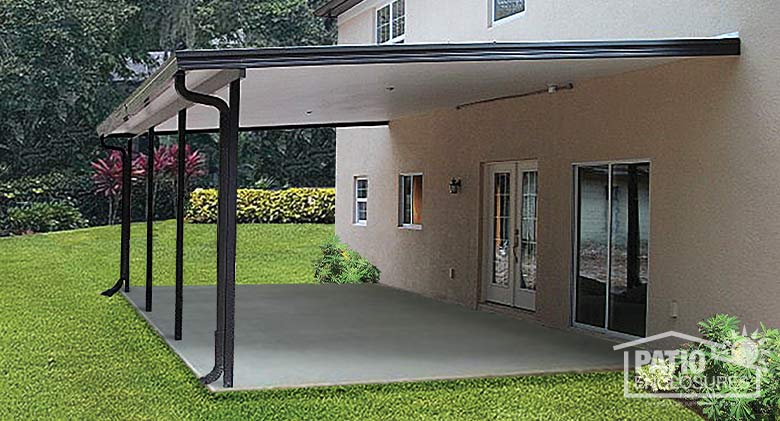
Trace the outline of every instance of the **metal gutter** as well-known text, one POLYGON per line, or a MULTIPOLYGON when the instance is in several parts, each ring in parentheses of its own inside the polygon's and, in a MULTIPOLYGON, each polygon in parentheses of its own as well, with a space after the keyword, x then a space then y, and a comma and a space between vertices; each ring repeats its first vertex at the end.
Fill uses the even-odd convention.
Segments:
MULTIPOLYGON (((174 76, 179 70, 175 56, 156 72, 143 84, 138 88, 97 127, 98 134, 103 135, 110 134, 117 130, 135 135, 143 133, 149 128, 160 124, 176 116, 179 110, 189 107, 192 103, 175 94, 173 87, 174 76), (163 98, 162 104, 157 103, 157 109, 151 112, 147 109, 154 101, 163 98), (133 120, 145 113, 149 114, 137 121, 133 120)), ((225 87, 235 80, 244 77, 244 70, 215 68, 210 70, 218 72, 210 76, 196 75, 192 78, 193 82, 188 88, 201 92, 211 94, 225 87)))
POLYGON ((177 69, 176 58, 174 54, 164 62, 162 66, 133 91, 127 99, 118 107, 98 126, 97 131, 99 135, 107 135, 127 121, 130 115, 142 108, 153 98, 157 96, 161 93, 165 86, 173 77, 177 69))
POLYGON ((176 52, 178 67, 185 70, 198 70, 220 68, 254 68, 367 64, 476 61, 506 61, 629 58, 719 56, 740 54, 740 38, 686 39, 652 40, 503 43, 441 44, 408 44, 340 46, 214 50, 190 50, 176 52))

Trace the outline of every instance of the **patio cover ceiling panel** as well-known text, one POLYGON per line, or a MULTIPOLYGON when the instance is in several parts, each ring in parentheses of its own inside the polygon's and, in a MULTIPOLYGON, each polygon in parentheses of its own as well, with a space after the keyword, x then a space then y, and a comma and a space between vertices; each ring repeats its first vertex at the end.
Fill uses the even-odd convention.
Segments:
POLYGON ((139 134, 153 126, 161 133, 177 131, 176 113, 183 107, 188 107, 188 131, 217 131, 219 115, 213 108, 192 104, 179 98, 173 89, 172 78, 176 71, 186 71, 188 87, 203 93, 214 94, 227 99, 227 85, 242 75, 240 123, 242 129, 306 126, 334 126, 384 123, 399 118, 490 99, 522 94, 546 88, 549 84, 560 85, 648 68, 695 56, 726 56, 739 54, 739 37, 721 37, 700 39, 556 43, 512 43, 327 47, 244 50, 182 51, 143 85, 98 128, 99 134, 139 134))

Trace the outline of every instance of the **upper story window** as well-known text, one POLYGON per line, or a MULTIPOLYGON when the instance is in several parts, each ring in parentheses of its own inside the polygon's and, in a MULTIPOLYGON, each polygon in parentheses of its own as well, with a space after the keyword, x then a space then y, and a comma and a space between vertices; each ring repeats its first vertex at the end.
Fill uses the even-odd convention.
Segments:
POLYGON ((493 18, 493 22, 496 22, 505 18, 519 14, 525 11, 525 0, 492 0, 493 18))
POLYGON ((398 43, 403 42, 405 34, 405 0, 396 0, 376 9, 376 39, 378 44, 391 43, 398 43))

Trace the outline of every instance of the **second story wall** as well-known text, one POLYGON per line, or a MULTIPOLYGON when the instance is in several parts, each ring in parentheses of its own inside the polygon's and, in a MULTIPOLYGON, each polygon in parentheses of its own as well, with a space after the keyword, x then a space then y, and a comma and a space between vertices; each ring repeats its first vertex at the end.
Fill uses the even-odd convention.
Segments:
MULTIPOLYGON (((770 0, 758 0, 754 2, 725 0, 526 0, 524 12, 494 23, 491 18, 491 0, 406 0, 406 43, 436 42, 579 40, 705 37, 740 31, 744 32, 752 29, 746 22, 762 20, 756 14, 770 4, 770 0)), ((388 1, 367 0, 339 17, 339 43, 344 44, 375 44, 375 15, 377 7, 385 5, 388 1)))

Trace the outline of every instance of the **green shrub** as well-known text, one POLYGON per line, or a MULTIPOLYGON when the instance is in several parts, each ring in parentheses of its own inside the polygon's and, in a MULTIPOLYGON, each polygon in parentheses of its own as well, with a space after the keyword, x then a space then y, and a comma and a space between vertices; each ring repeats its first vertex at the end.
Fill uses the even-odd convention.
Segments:
MULTIPOLYGON (((56 172, 43 175, 12 179, 0 180, 0 215, 7 215, 9 208, 21 208, 33 203, 69 203, 76 206, 84 217, 92 223, 99 224, 105 224, 108 206, 106 201, 94 195, 94 184, 88 174, 75 172, 69 173, 62 173, 56 172)), ((6 224, 1 224, 0 229, 9 226, 6 224)))
POLYGON ((53 202, 54 203, 34 203, 21 207, 9 208, 7 215, 7 223, 11 233, 47 232, 73 229, 80 228, 87 226, 87 222, 82 216, 78 209, 69 204, 53 202))
POLYGON ((331 240, 320 246, 322 253, 322 258, 315 263, 315 280, 320 283, 342 284, 379 283, 380 273, 379 269, 355 251, 340 243, 337 237, 333 237, 331 240))
POLYGON ((636 376, 642 380, 642 384, 646 386, 652 392, 666 392, 674 390, 673 383, 676 368, 673 363, 665 359, 654 359, 651 363, 636 369, 636 376))
MULTIPOLYGON (((333 223, 335 215, 335 188, 292 188, 283 190, 238 189, 237 223, 333 223)), ((217 191, 213 189, 196 189, 191 195, 186 215, 189 222, 196 223, 216 223, 218 210, 217 191)))
MULTIPOLYGON (((751 334, 739 332, 740 320, 729 315, 718 315, 699 323, 699 330, 705 339, 727 346, 723 351, 714 350, 708 346, 701 344, 690 345, 684 348, 688 352, 695 350, 702 352, 706 357, 705 375, 710 378, 738 376, 748 379, 756 375, 751 369, 732 362, 742 354, 749 352, 758 356, 757 369, 761 371, 761 397, 756 399, 746 398, 733 398, 725 399, 709 398, 698 401, 705 415, 710 419, 727 420, 780 420, 780 332, 776 329, 768 329, 762 325, 761 329, 751 334)), ((740 383, 726 382, 710 385, 701 392, 715 394, 738 393, 748 394, 756 391, 755 381, 746 381, 740 383)), ((685 376, 686 372, 679 375, 685 376)))

